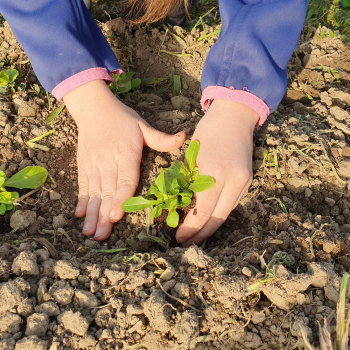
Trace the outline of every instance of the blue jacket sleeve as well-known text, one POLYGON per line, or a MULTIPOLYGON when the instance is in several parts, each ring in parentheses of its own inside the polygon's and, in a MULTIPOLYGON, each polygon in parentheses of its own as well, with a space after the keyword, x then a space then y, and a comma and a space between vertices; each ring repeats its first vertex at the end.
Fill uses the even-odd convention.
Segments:
POLYGON ((256 96, 266 103, 271 112, 275 110, 282 99, 287 85, 287 65, 298 42, 305 18, 307 7, 307 0, 219 0, 219 5, 222 22, 222 29, 218 40, 209 52, 205 63, 201 81, 202 89, 207 99, 211 99, 210 87, 224 87, 236 90, 245 90, 256 96))
POLYGON ((38 78, 45 89, 51 92, 56 86, 66 79, 80 72, 93 68, 106 68, 110 73, 121 68, 115 55, 82 0, 0 0, 0 12, 8 22, 16 37, 28 56, 38 78))

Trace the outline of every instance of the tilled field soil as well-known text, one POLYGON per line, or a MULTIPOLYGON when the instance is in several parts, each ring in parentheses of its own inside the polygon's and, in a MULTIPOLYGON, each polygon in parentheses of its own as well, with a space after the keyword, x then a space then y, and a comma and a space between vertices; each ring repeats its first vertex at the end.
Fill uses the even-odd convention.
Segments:
MULTIPOLYGON (((123 349, 171 350, 184 349, 303 349, 299 325, 305 325, 311 342, 318 346, 317 323, 333 313, 338 298, 341 275, 350 269, 350 98, 350 48, 326 28, 305 27, 289 66, 287 94, 278 109, 255 133, 254 179, 249 191, 221 228, 202 248, 184 249, 172 243, 168 250, 151 240, 140 242, 138 235, 147 235, 145 214, 131 214, 115 225, 111 238, 101 244, 81 235, 83 221, 74 217, 77 192, 76 146, 77 127, 65 109, 48 129, 45 122, 49 112, 49 103, 33 72, 25 54, 6 23, 0 30, 0 57, 6 69, 11 64, 21 72, 17 84, 25 83, 28 90, 0 97, 0 165, 8 177, 27 166, 38 164, 47 168, 55 183, 48 179, 42 189, 25 199, 12 217, 9 213, 0 218, 0 335, 0 350, 123 349), (24 142, 48 131, 53 127, 57 132, 39 141, 51 151, 32 150, 24 142), (126 248, 122 252, 106 256, 99 249, 126 248)), ((170 33, 128 29, 120 18, 103 24, 102 28, 124 69, 137 72, 135 78, 169 78, 173 70, 182 80, 182 96, 172 98, 172 87, 162 95, 153 95, 153 87, 144 87, 126 102, 153 126, 170 134, 184 129, 190 137, 202 115, 199 105, 201 73, 206 55, 217 39, 216 34, 198 43, 197 38, 216 30, 212 27, 186 35, 178 42, 170 33)), ((160 168, 183 156, 185 147, 167 155, 145 150, 141 167, 140 194, 153 181, 160 168)), ((162 223, 154 223, 149 235, 168 240, 162 223)), ((60 104, 50 97, 51 110, 60 104)), ((174 28, 173 33, 182 36, 181 28, 174 28)), ((350 287, 347 296, 350 301, 350 287)))

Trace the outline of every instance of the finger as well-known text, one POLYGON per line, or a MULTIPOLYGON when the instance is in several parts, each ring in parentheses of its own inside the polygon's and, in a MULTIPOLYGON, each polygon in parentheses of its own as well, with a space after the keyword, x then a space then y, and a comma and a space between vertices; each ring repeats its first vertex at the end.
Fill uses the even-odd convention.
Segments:
POLYGON ((174 135, 169 135, 165 133, 159 131, 144 123, 145 122, 140 122, 139 125, 144 137, 144 144, 157 151, 162 152, 168 152, 177 149, 184 143, 186 139, 186 135, 184 131, 182 131, 174 135))
POLYGON ((76 207, 75 214, 77 217, 81 217, 85 216, 88 203, 89 199, 89 184, 88 177, 85 171, 79 169, 78 174, 78 185, 79 187, 78 202, 76 207))
POLYGON ((121 205, 128 199, 133 196, 135 192, 138 185, 139 179, 140 163, 141 159, 140 156, 136 156, 129 159, 123 158, 119 160, 118 167, 118 176, 117 187, 110 212, 109 219, 112 222, 116 222, 120 220, 123 216, 125 212, 121 209, 121 205))
POLYGON ((110 214, 111 209, 116 192, 117 184, 117 178, 118 168, 116 163, 112 163, 107 170, 108 171, 101 170, 101 186, 102 190, 101 195, 101 203, 99 213, 98 221, 95 234, 94 236, 95 240, 100 241, 106 240, 110 236, 113 225, 109 220, 110 214))
POLYGON ((221 190, 220 186, 216 183, 212 189, 202 192, 196 194, 196 207, 190 210, 185 219, 182 225, 178 229, 176 234, 176 238, 179 243, 183 243, 198 233, 210 218, 215 208, 217 202, 220 196, 221 190))
POLYGON ((99 210, 101 201, 101 180, 99 172, 96 167, 93 172, 89 178, 89 201, 87 206, 85 222, 83 228, 83 234, 89 236, 94 234, 95 232, 99 214, 99 210))
POLYGON ((232 198, 232 192, 226 188, 224 188, 220 196, 216 206, 212 214, 201 230, 184 242, 182 246, 186 248, 194 244, 199 244, 216 232, 219 228, 225 221, 233 209, 234 205, 232 198))
POLYGON ((247 190, 251 182, 250 176, 248 174, 248 179, 243 181, 240 186, 240 181, 238 181, 234 184, 224 187, 217 202, 216 206, 211 216, 202 228, 194 235, 187 240, 183 242, 183 247, 188 247, 194 244, 199 244, 216 232, 223 223, 224 223, 231 212, 239 203, 243 195, 247 190))

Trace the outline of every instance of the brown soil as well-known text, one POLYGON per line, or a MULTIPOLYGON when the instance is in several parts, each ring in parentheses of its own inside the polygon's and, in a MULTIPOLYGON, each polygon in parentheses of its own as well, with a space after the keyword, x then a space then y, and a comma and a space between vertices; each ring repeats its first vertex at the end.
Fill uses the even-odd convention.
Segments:
MULTIPOLYGON (((248 192, 220 229, 208 240, 204 249, 173 247, 167 251, 153 242, 139 242, 137 235, 146 233, 146 221, 144 212, 128 215, 115 226, 108 242, 98 243, 81 235, 82 221, 74 217, 77 192, 76 145, 78 129, 65 109, 54 124, 56 132, 39 143, 51 148, 49 152, 28 150, 24 142, 47 131, 45 120, 49 112, 46 94, 35 92, 33 84, 39 84, 24 53, 6 23, 0 30, 0 59, 12 58, 11 64, 20 71, 19 83, 27 83, 28 90, 0 97, 0 167, 9 177, 25 166, 39 163, 47 168, 55 183, 48 179, 44 188, 25 200, 15 214, 17 232, 9 226, 11 212, 0 218, 0 280, 0 349, 7 349, 170 349, 249 349, 292 349, 304 347, 300 332, 300 323, 305 326, 313 343, 317 346, 317 323, 334 311, 338 296, 340 276, 350 268, 350 141, 349 136, 350 108, 350 49, 336 37, 320 36, 321 29, 305 28, 290 63, 287 93, 282 103, 263 126, 255 130, 254 179, 248 192), (265 277, 264 263, 268 263, 275 260, 271 271, 275 280, 260 285, 260 290, 248 297, 246 288, 265 277), (263 166, 264 150, 278 153, 281 179, 277 179, 275 166, 263 166), (124 252, 110 256, 99 255, 97 249, 125 248, 124 252), (123 257, 146 252, 150 254, 127 261, 123 257), (283 213, 278 202, 270 197, 280 198, 290 215, 283 213), (57 228, 64 228, 74 243, 58 232, 57 228), (310 249, 310 238, 316 232, 313 242, 314 256, 310 249), (171 272, 160 278, 159 269, 171 272), (52 235, 44 230, 56 230, 52 235)), ((126 102, 135 109, 154 127, 170 133, 185 130, 189 137, 203 114, 198 107, 200 96, 200 77, 206 55, 217 38, 212 37, 194 50, 191 56, 179 57, 159 52, 165 32, 125 29, 121 20, 114 20, 102 26, 123 67, 136 72, 139 78, 170 77, 173 67, 182 80, 182 99, 172 99, 172 90, 155 97, 152 87, 147 87, 126 102)), ((137 193, 143 194, 158 174, 160 166, 167 167, 174 160, 183 157, 185 146, 167 155, 145 150, 141 166, 141 179, 137 193)), ((181 45, 168 33, 162 49, 167 51, 183 52, 181 45)), ((149 233, 159 237, 165 230, 156 220, 149 233)), ((189 47, 203 32, 183 37, 189 47)), ((53 108, 60 104, 50 97, 53 108)))

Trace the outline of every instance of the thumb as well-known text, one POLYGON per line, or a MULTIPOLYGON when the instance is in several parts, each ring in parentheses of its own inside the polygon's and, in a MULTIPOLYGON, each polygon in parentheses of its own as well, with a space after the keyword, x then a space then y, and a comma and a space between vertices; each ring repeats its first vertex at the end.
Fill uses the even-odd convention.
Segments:
POLYGON ((139 126, 143 134, 144 141, 144 145, 146 145, 155 150, 161 152, 167 152, 172 151, 179 148, 183 144, 186 139, 186 132, 182 131, 174 135, 170 135, 159 131, 144 123, 140 121, 139 126))

